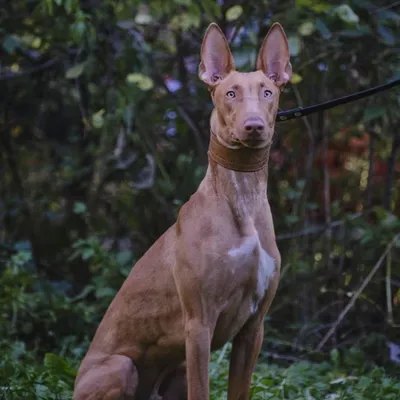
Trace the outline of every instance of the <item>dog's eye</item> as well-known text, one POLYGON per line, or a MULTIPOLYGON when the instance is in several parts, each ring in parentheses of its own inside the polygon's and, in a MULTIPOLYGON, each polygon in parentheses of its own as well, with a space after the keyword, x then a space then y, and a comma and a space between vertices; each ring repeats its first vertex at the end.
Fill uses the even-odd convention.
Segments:
POLYGON ((228 91, 226 94, 226 96, 230 99, 232 99, 236 97, 236 95, 234 91, 228 91))
POLYGON ((267 98, 272 96, 272 91, 271 91, 267 89, 265 90, 264 91, 264 97, 267 98))

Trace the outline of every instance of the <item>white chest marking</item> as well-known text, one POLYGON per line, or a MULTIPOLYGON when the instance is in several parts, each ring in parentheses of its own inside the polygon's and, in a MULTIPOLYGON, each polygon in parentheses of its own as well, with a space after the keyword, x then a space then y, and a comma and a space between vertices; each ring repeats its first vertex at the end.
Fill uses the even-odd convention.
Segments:
POLYGON ((228 251, 228 255, 231 257, 238 258, 242 258, 242 262, 255 253, 259 244, 258 234, 256 234, 251 236, 247 236, 245 240, 243 241, 239 247, 233 248, 228 251))
POLYGON ((254 294, 254 299, 250 306, 251 313, 254 314, 257 310, 259 301, 264 298, 267 289, 269 285, 269 282, 275 271, 275 261, 262 247, 257 232, 255 234, 247 237, 246 238, 239 247, 233 248, 228 251, 229 256, 238 260, 241 264, 245 263, 248 258, 255 255, 258 259, 257 274, 257 282, 256 291, 254 294))
POLYGON ((255 309, 253 310, 253 314, 257 309, 258 305, 258 301, 264 297, 267 289, 269 285, 269 282, 274 273, 275 269, 275 261, 265 250, 261 248, 261 245, 259 241, 260 253, 258 269, 257 292, 257 296, 258 300, 254 305, 255 309))

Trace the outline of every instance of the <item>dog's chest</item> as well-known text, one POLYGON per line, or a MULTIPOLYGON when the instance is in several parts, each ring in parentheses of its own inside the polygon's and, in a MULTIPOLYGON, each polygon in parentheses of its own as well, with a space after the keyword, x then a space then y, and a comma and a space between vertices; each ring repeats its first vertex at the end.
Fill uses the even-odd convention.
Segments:
POLYGON ((231 248, 228 252, 228 259, 230 262, 230 267, 234 276, 238 276, 238 280, 243 279, 247 289, 243 296, 251 299, 250 310, 252 314, 256 312, 260 300, 264 297, 271 278, 275 270, 275 261, 262 247, 257 232, 254 235, 244 238, 238 246, 231 248))
POLYGON ((257 312, 260 302, 264 297, 268 288, 269 283, 275 272, 275 261, 262 247, 257 232, 254 235, 248 236, 241 241, 237 246, 231 248, 227 253, 226 273, 229 278, 226 283, 226 288, 231 290, 224 292, 229 294, 225 301, 217 326, 217 335, 220 336, 221 342, 234 336, 246 322, 249 318, 257 312))

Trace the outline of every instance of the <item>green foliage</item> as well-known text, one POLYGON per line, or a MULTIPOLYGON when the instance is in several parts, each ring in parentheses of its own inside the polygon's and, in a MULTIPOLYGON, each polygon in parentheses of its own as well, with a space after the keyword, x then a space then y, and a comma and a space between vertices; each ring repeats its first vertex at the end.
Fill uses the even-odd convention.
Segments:
POLYGON ((2 399, 7 400, 32 399, 53 400, 72 399, 72 393, 73 381, 76 373, 70 366, 66 360, 54 354, 47 353, 42 364, 38 364, 36 359, 18 347, 23 347, 22 342, 15 342, 9 352, 2 348, 2 358, 0 361, 0 394, 2 399))
MULTIPOLYGON (((293 75, 282 96, 281 109, 316 104, 399 77, 400 14, 393 0, 333 2, 314 0, 244 2, 172 0, 131 1, 14 0, 0 10, 0 351, 0 389, 10 398, 69 398, 75 371, 106 308, 139 257, 175 221, 180 207, 195 191, 206 171, 211 104, 209 93, 196 76, 201 40, 207 25, 214 20, 228 34, 238 70, 252 70, 257 51, 270 25, 279 20, 289 39, 293 75)), ((311 362, 292 363, 288 368, 261 363, 253 382, 253 398, 322 399, 399 398, 398 384, 389 378, 397 368, 388 347, 398 345, 398 326, 400 322, 400 240, 395 241, 374 276, 367 278, 388 245, 400 230, 399 97, 395 89, 321 114, 277 125, 271 155, 268 192, 282 258, 281 283, 267 319, 264 349, 293 360, 298 356, 311 362), (337 326, 317 357, 315 350, 332 326, 337 326), (337 324, 338 318, 352 299, 354 303, 337 324), (327 362, 311 364, 314 357, 327 362), (354 297, 364 282, 364 289, 354 297)), ((225 398, 227 368, 226 353, 217 353, 211 367, 214 398, 225 398)))
POLYGON ((73 245, 74 251, 70 258, 72 260, 78 258, 84 261, 88 261, 90 270, 93 274, 92 283, 88 284, 80 294, 75 298, 83 299, 92 292, 97 300, 97 305, 103 305, 103 310, 105 310, 121 285, 123 281, 128 275, 131 269, 133 262, 133 255, 131 251, 122 251, 115 254, 111 251, 103 247, 98 237, 93 237, 84 240, 82 239, 76 241, 73 245))
MULTIPOLYGON (((366 370, 362 364, 340 364, 336 361, 318 364, 301 361, 286 368, 275 365, 260 364, 253 376, 251 394, 252 400, 265 399, 302 399, 306 400, 347 399, 377 399, 384 400, 397 399, 400 394, 400 381, 391 378, 380 368, 374 366, 366 370)), ((24 352, 22 343, 16 342, 11 349, 5 352, 0 362, 0 383, 2 399, 11 400, 24 398, 48 400, 63 399, 70 399, 72 395, 73 380, 76 375, 76 370, 73 366, 77 360, 71 361, 51 353, 46 354, 41 364, 35 364, 35 360, 29 354, 24 352)), ((228 378, 228 358, 230 346, 213 354, 210 367, 211 389, 211 399, 216 400, 226 399, 226 390, 228 378)))
MULTIPOLYGON (((334 360, 318 364, 302 361, 292 364, 288 368, 262 363, 257 368, 252 380, 251 398, 255 400, 268 399, 302 399, 306 400, 333 399, 396 399, 400 393, 400 382, 387 376, 382 369, 372 366, 365 368, 364 360, 360 359, 354 362, 354 355, 357 350, 350 350, 349 355, 351 362, 334 360)), ((226 399, 226 391, 229 355, 230 345, 225 349, 213 355, 210 369, 211 377, 212 399, 226 399)))

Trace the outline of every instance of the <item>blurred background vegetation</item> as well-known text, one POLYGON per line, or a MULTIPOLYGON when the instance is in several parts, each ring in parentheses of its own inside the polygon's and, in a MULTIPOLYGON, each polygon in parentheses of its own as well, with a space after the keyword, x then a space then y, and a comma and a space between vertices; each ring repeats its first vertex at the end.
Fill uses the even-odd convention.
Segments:
MULTIPOLYGON (((253 70, 258 47, 272 23, 279 20, 288 36, 294 74, 281 99, 281 110, 311 105, 371 87, 400 77, 400 1, 391 0, 353 0, 346 2, 318 0, 261 0, 257 1, 205 0, 2 0, 0 11, 0 346, 0 399, 70 399, 74 373, 104 312, 136 260, 175 220, 180 207, 197 188, 206 169, 211 103, 208 92, 197 77, 201 39, 208 24, 215 20, 227 34, 239 70, 253 70)), ((266 321, 265 339, 253 390, 253 398, 306 399, 400 399, 399 367, 400 351, 400 91, 394 89, 372 97, 305 118, 277 124, 270 163, 269 192, 279 247, 283 256, 281 284, 266 321)), ((226 386, 226 347, 212 359, 213 398, 220 399, 226 386)))

